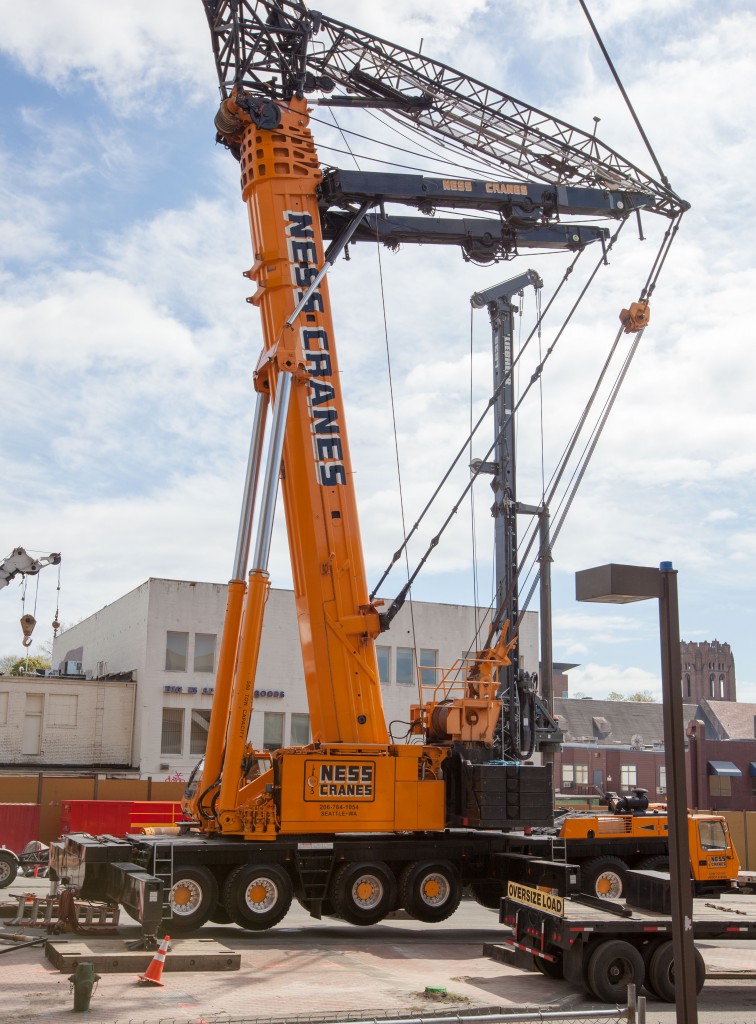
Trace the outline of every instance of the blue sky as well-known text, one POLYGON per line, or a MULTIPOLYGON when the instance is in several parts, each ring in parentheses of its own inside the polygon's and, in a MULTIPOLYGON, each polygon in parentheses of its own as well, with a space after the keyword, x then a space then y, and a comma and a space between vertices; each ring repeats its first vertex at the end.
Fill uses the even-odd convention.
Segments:
MULTIPOLYGON (((230 573, 252 408, 249 381, 261 343, 256 312, 245 303, 250 247, 235 161, 212 141, 217 92, 209 37, 200 0, 104 5, 94 0, 49 0, 39 18, 22 20, 8 0, 0 0, 0 341, 3 363, 0 445, 5 553, 15 546, 63 553, 61 619, 72 624, 152 576, 224 581, 230 573)), ((554 553, 555 658, 579 663, 572 688, 594 695, 658 688, 659 662, 655 607, 582 607, 573 600, 575 570, 610 561, 652 564, 671 559, 679 571, 682 636, 689 640, 727 640, 735 651, 739 696, 756 701, 752 560, 756 554, 753 481, 756 455, 753 385, 754 202, 750 183, 756 146, 751 108, 756 76, 749 49, 756 20, 750 3, 603 2, 590 8, 671 183, 692 204, 654 297, 651 323, 554 553)), ((378 269, 383 270, 405 501, 411 521, 434 486, 469 422, 471 385, 476 411, 490 388, 490 333, 485 312, 475 314, 470 358, 470 293, 533 267, 552 291, 564 270, 562 257, 534 255, 486 269, 463 263, 457 252, 405 247, 397 254, 358 248, 331 273, 331 288, 370 582, 376 580, 401 539, 378 269)), ((441 0, 427 13, 403 1, 322 4, 328 14, 447 62, 589 131, 598 115, 600 137, 651 173, 652 168, 575 1, 547 0, 537 6, 441 0)), ((620 249, 544 377, 543 394, 524 405, 519 426, 520 498, 534 504, 540 496, 541 417, 547 474, 566 441, 616 329, 618 310, 638 296, 661 225, 647 224, 649 240, 620 249)), ((415 587, 416 598, 471 603, 474 594, 469 505, 415 587)), ((490 594, 490 499, 485 482, 475 497, 479 593, 490 594)), ((1 594, 0 654, 20 652, 20 588, 14 583, 1 594)), ((48 568, 40 576, 34 652, 50 634, 57 574, 48 568)), ((281 514, 270 567, 274 586, 291 585, 281 514)), ((349 162, 325 147, 344 147, 333 127, 312 125, 323 160, 349 162)), ((370 135, 376 125, 355 115, 339 123, 370 135)), ((525 296, 522 335, 533 324, 534 304, 525 296)), ((381 146, 359 141, 360 152, 380 154, 381 146)), ((36 581, 30 581, 26 609, 34 602, 36 581)))

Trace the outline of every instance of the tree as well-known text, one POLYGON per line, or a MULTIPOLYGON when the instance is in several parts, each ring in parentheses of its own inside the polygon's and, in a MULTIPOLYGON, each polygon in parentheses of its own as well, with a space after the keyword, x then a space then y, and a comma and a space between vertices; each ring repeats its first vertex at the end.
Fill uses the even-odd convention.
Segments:
POLYGON ((26 655, 6 655, 0 659, 0 673, 4 675, 18 676, 35 674, 39 670, 49 670, 51 667, 51 660, 43 656, 29 656, 27 665, 27 659, 26 655))
POLYGON ((608 700, 615 701, 628 702, 655 703, 656 701, 651 691, 639 691, 633 694, 626 695, 616 691, 608 695, 608 700))

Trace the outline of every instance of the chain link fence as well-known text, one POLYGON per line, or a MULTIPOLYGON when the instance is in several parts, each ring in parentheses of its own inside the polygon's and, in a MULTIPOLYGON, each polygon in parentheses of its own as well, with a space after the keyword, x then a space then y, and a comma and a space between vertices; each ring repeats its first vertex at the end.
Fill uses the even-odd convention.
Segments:
POLYGON ((629 986, 627 1005, 591 1010, 587 1009, 547 1011, 530 1008, 517 1009, 492 1006, 463 1011, 440 1010, 406 1013, 383 1011, 319 1013, 280 1016, 232 1017, 225 1015, 205 1015, 195 1018, 147 1020, 118 1020, 113 1024, 540 1024, 598 1024, 646 1024, 645 997, 636 998, 633 986, 629 986))

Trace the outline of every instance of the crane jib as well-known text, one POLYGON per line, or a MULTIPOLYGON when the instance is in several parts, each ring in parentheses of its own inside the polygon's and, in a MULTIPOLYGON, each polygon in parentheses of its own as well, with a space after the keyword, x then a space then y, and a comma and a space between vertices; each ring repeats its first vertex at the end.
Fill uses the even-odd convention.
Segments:
MULTIPOLYGON (((307 393, 307 403, 317 483, 322 486, 345 485, 347 480, 338 407, 334 404, 335 390, 332 380, 333 371, 328 332, 324 327, 301 327, 300 338, 305 368, 310 376, 307 393)), ((315 243, 312 217, 308 212, 284 211, 286 235, 296 299, 299 303, 304 293, 299 289, 307 288, 317 273, 317 249, 315 243)), ((323 297, 318 288, 312 293, 302 312, 323 311, 323 297)))

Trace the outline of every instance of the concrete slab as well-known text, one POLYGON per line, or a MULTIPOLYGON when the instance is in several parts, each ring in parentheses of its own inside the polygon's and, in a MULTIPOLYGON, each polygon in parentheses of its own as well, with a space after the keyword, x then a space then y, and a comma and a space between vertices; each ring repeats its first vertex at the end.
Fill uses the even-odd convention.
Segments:
MULTIPOLYGON (((155 952, 128 950, 122 940, 99 940, 92 942, 73 940, 50 940, 45 945, 45 956, 60 972, 72 974, 79 962, 91 962, 98 974, 116 973, 143 973, 153 958, 155 952)), ((240 970, 241 954, 211 939, 188 938, 172 942, 165 959, 164 972, 223 972, 240 970)))

